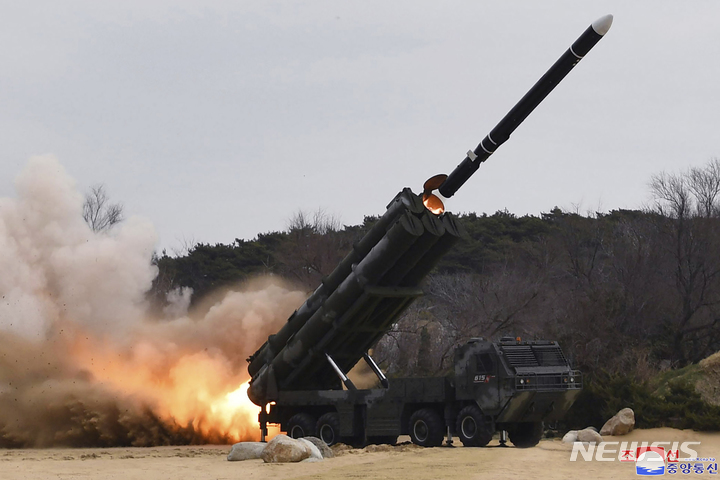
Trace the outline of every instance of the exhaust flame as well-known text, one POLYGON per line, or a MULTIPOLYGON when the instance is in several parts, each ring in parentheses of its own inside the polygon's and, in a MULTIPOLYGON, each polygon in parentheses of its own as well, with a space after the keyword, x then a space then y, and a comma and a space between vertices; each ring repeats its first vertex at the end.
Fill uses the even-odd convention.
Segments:
POLYGON ((0 447, 99 446, 140 446, 195 443, 226 443, 260 438, 257 417, 259 410, 247 397, 248 378, 245 358, 288 318, 306 296, 272 277, 255 279, 238 290, 219 293, 204 309, 187 312, 191 290, 184 289, 167 296, 170 303, 162 319, 149 315, 145 295, 158 271, 150 262, 156 239, 152 226, 142 219, 131 217, 108 234, 94 234, 82 220, 82 197, 60 164, 52 157, 32 158, 16 180, 17 198, 0 198, 0 364, 0 447))
POLYGON ((423 203, 426 208, 432 213, 436 215, 441 215, 445 210, 442 200, 435 195, 425 193, 427 194, 423 194, 423 203))
POLYGON ((422 199, 424 206, 432 213, 436 215, 441 215, 445 210, 444 203, 441 198, 434 194, 432 192, 440 188, 449 176, 443 174, 439 174, 430 178, 424 183, 422 199))

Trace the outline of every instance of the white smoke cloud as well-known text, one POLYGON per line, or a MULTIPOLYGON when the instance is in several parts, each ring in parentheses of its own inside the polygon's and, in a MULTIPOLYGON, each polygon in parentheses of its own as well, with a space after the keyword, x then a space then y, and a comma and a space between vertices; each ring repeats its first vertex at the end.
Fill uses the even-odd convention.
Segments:
POLYGON ((247 379, 245 358, 288 318, 305 297, 276 278, 259 278, 235 290, 217 293, 217 300, 200 312, 188 312, 192 290, 183 288, 170 293, 164 319, 150 318, 145 297, 158 271, 150 262, 157 237, 150 222, 133 216, 106 233, 94 233, 82 219, 83 198, 73 180, 53 156, 33 157, 16 179, 17 198, 0 198, 0 424, 0 446, 103 445, 139 445, 236 440, 254 435, 253 413, 240 415, 237 405, 229 405, 226 396, 247 379))
POLYGON ((157 270, 148 262, 157 239, 154 228, 145 220, 133 216, 110 234, 95 235, 82 218, 83 197, 76 189, 73 181, 53 156, 33 157, 16 179, 17 199, 0 199, 0 267, 3 271, 0 287, 4 303, 0 317, 0 329, 20 334, 27 338, 43 339, 60 318, 68 318, 95 331, 117 331, 126 327, 123 323, 139 319, 144 306, 143 295, 150 287, 157 270))
POLYGON ((191 302, 193 290, 192 288, 183 286, 171 290, 167 295, 167 304, 163 309, 163 314, 168 318, 174 318, 186 315, 191 302))

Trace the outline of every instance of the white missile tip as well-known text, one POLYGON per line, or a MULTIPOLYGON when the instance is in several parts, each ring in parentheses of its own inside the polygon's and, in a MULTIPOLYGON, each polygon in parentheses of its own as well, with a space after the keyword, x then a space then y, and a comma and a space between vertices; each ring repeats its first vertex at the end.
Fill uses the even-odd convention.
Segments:
POLYGON ((600 35, 605 35, 610 28, 612 24, 613 20, 613 15, 609 14, 594 21, 591 25, 594 31, 600 35))

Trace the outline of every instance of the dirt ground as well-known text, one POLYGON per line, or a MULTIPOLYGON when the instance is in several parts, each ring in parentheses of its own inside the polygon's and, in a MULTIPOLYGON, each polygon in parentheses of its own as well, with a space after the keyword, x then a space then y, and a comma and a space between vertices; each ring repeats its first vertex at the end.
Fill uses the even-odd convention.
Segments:
MULTIPOLYGON (((446 477, 474 479, 496 478, 509 479, 610 479, 637 478, 633 463, 585 461, 570 462, 571 446, 562 443, 557 439, 548 439, 531 449, 500 448, 495 440, 487 448, 464 448, 456 441, 457 448, 420 448, 410 444, 395 446, 371 446, 361 450, 348 450, 335 458, 316 463, 282 464, 265 464, 260 460, 229 462, 225 459, 230 446, 197 446, 138 448, 63 449, 25 450, 0 450, 0 480, 70 479, 154 480, 173 479, 243 479, 380 479, 393 478, 409 480, 436 479, 446 477)), ((636 430, 625 437, 604 437, 608 441, 679 441, 700 441, 701 445, 693 447, 701 457, 714 457, 720 460, 720 433, 702 433, 665 429, 636 430)), ((691 472, 690 477, 699 476, 691 472)))

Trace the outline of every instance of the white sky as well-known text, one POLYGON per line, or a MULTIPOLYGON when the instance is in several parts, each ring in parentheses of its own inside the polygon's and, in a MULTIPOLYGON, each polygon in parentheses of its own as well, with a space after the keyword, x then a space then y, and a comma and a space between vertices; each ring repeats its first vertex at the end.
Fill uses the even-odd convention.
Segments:
POLYGON ((503 208, 520 215, 579 205, 582 211, 640 207, 648 200, 647 183, 653 173, 702 165, 720 153, 720 2, 714 1, 427 1, 280 2, 159 0, 101 2, 89 1, 1 2, 0 29, 0 196, 14 196, 12 181, 32 154, 53 153, 59 158, 82 189, 104 182, 113 200, 124 202, 126 213, 149 217, 160 234, 160 247, 177 248, 183 239, 214 243, 254 237, 257 233, 284 229, 294 211, 324 209, 348 224, 360 223, 365 214, 378 214, 403 186, 419 191, 424 180, 437 173, 449 173, 595 19, 609 12, 616 18, 608 34, 456 195, 449 209, 492 213, 503 208))

